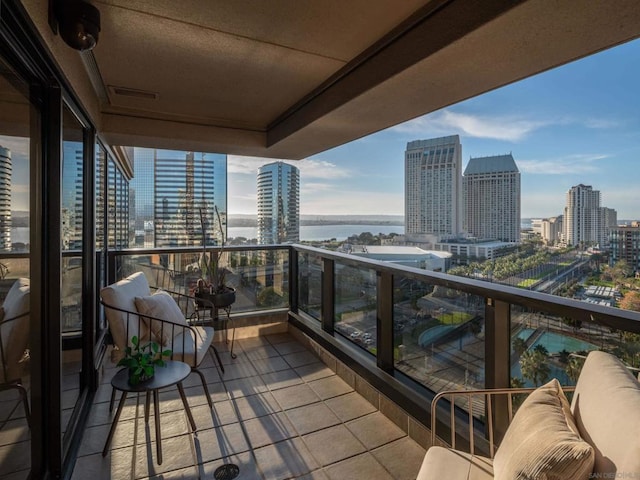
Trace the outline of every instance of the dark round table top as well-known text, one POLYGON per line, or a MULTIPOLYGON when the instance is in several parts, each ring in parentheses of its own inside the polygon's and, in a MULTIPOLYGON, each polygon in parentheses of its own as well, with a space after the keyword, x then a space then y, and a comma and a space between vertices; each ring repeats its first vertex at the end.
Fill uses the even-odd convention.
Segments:
POLYGON ((190 366, 183 362, 177 361, 165 361, 166 367, 156 367, 154 376, 150 379, 142 382, 136 385, 131 385, 128 380, 129 377, 127 368, 124 368, 117 372, 111 381, 112 386, 120 391, 133 392, 144 392, 167 387, 178 383, 185 379, 191 372, 190 366))

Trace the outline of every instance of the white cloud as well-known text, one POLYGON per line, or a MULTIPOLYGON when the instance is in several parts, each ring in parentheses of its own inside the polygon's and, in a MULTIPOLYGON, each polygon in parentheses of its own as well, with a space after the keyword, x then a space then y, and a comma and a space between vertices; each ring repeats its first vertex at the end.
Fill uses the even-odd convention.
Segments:
POLYGON ((227 168, 229 174, 236 174, 257 175, 259 168, 263 165, 277 161, 281 161, 292 165, 300 169, 302 179, 330 179, 345 178, 350 175, 349 170, 328 161, 319 159, 287 160, 258 157, 246 157, 234 155, 227 155, 227 168))
POLYGON ((454 112, 449 110, 443 110, 418 118, 392 128, 394 130, 403 133, 423 133, 428 132, 452 134, 458 132, 469 136, 483 138, 511 141, 515 142, 523 139, 533 131, 551 124, 552 122, 533 120, 509 116, 479 116, 454 112))
POLYGON ((563 157, 538 160, 517 160, 518 169, 523 173, 534 174, 560 175, 592 173, 600 171, 599 161, 609 158, 609 155, 599 154, 575 154, 563 157))

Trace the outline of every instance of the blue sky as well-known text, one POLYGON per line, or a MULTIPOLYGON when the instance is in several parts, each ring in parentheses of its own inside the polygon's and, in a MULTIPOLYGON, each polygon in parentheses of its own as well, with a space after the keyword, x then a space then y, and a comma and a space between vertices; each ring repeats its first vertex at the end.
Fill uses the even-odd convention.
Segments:
MULTIPOLYGON (((512 153, 521 172, 523 217, 553 216, 562 213, 566 190, 581 182, 601 191, 602 205, 618 210, 618 219, 640 219, 639 171, 640 153, 640 40, 636 40, 388 129, 350 143, 293 163, 301 169, 301 214, 404 214, 404 151, 408 141, 457 134, 461 137, 464 168, 470 157, 512 153)), ((228 155, 229 212, 256 214, 255 185, 258 166, 274 160, 228 155)))

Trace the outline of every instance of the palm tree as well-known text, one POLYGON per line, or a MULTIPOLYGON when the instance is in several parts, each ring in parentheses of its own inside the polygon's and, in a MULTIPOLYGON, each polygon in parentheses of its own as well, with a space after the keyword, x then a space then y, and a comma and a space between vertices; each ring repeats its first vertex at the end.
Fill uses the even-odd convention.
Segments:
POLYGON ((516 337, 512 342, 512 346, 513 350, 517 355, 519 357, 527 350, 527 346, 526 342, 523 338, 519 337, 516 337))
POLYGON ((537 387, 547 380, 550 373, 550 368, 547 362, 548 358, 548 354, 543 353, 540 348, 526 351, 521 357, 519 361, 523 377, 529 379, 537 387))
POLYGON ((572 382, 577 382, 580 373, 583 365, 584 361, 578 357, 570 357, 565 368, 567 375, 572 382))

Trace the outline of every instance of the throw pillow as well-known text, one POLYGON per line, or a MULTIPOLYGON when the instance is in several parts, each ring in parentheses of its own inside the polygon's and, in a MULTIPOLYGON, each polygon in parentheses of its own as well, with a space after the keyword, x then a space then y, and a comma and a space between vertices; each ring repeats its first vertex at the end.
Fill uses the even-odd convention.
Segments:
POLYGON ((144 297, 136 297, 135 302, 136 308, 151 331, 157 342, 164 346, 168 345, 173 337, 183 333, 184 329, 175 327, 170 324, 161 322, 153 319, 167 320, 180 325, 187 325, 186 319, 179 307, 170 294, 161 290, 159 290, 152 295, 144 297))
POLYGON ((588 443, 581 439, 572 416, 568 402, 557 380, 554 379, 530 394, 517 411, 494 458, 494 470, 495 480, 554 480, 563 478, 575 480, 587 480, 592 472, 594 461, 594 450, 588 443))

